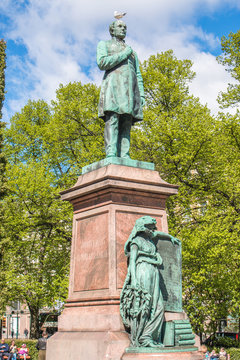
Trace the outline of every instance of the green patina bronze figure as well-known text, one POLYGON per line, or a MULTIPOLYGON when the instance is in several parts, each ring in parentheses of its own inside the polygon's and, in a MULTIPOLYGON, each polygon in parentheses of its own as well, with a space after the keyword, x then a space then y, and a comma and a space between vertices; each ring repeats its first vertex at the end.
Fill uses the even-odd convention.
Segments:
POLYGON ((169 234, 157 231, 156 224, 156 219, 149 216, 143 216, 137 220, 133 229, 125 245, 125 253, 128 258, 128 271, 121 295, 120 304, 120 312, 125 326, 128 332, 130 332, 131 344, 134 347, 163 347, 162 340, 162 329, 164 317, 164 306, 162 292, 161 294, 159 268, 162 264, 162 257, 157 251, 156 245, 158 240, 169 240, 174 244, 180 244, 180 241, 169 234))
POLYGON ((126 24, 121 20, 116 20, 110 25, 109 29, 112 39, 107 41, 100 41, 97 50, 97 63, 100 69, 105 71, 101 87, 99 106, 99 117, 103 118, 105 122, 105 127, 104 136, 106 157, 116 157, 129 158, 130 138, 130 133, 131 127, 134 123, 143 119, 143 106, 145 102, 144 95, 143 81, 141 75, 137 56, 130 46, 126 45, 124 39, 126 35, 126 24))

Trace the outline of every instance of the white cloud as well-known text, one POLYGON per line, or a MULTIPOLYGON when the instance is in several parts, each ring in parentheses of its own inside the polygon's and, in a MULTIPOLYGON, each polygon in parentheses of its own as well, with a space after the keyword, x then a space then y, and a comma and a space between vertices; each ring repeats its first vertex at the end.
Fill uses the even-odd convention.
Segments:
POLYGON ((215 99, 218 91, 224 87, 229 79, 227 74, 221 66, 216 64, 214 58, 211 54, 202 52, 200 43, 204 43, 211 51, 219 47, 219 39, 213 34, 205 32, 194 24, 198 12, 211 12, 224 4, 237 5, 236 0, 167 0, 150 0, 146 2, 123 0, 92 0, 88 2, 77 0, 29 0, 27 6, 25 1, 5 0, 4 6, 0 3, 0 10, 9 16, 13 25, 6 33, 6 37, 24 44, 27 49, 27 56, 20 58, 8 59, 8 79, 19 91, 17 92, 18 98, 9 101, 10 111, 20 110, 20 106, 30 98, 43 98, 47 100, 54 98, 56 89, 60 83, 65 84, 70 81, 79 81, 86 82, 94 80, 99 84, 103 74, 96 67, 95 57, 96 45, 99 40, 109 38, 108 25, 113 19, 113 10, 127 10, 128 41, 138 53, 140 60, 146 59, 149 55, 172 48, 177 57, 191 59, 195 62, 194 69, 197 73, 197 78, 190 88, 203 102, 207 102, 212 109, 216 110, 215 99), (24 74, 14 71, 13 66, 17 67, 20 72, 24 69, 24 74))
POLYGON ((193 61, 193 65, 192 70, 196 73, 196 77, 190 85, 190 92, 199 98, 202 104, 207 104, 214 114, 217 114, 219 107, 217 102, 217 98, 219 91, 225 91, 229 82, 234 82, 229 73, 227 73, 222 65, 218 64, 215 56, 208 52, 202 52, 198 43, 193 41, 195 37, 208 43, 208 47, 215 49, 221 41, 212 34, 205 34, 202 29, 199 29, 191 26, 180 29, 176 32, 166 33, 154 39, 154 47, 152 43, 150 47, 147 47, 132 40, 130 41, 132 46, 138 52, 140 59, 147 59, 152 54, 170 49, 174 49, 174 54, 181 59, 189 59, 193 61))
POLYGON ((234 83, 228 72, 227 73, 222 65, 218 64, 215 57, 209 53, 196 53, 193 58, 193 69, 196 73, 196 79, 190 85, 190 90, 194 95, 198 96, 203 104, 207 104, 210 109, 216 114, 219 109, 217 101, 216 101, 219 91, 226 91, 227 86, 229 81, 230 82, 234 83))

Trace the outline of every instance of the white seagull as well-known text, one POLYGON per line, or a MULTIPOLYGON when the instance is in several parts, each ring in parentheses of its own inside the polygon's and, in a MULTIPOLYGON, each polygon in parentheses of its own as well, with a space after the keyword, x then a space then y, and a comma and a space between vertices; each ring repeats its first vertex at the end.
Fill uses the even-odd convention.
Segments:
POLYGON ((126 15, 126 12, 124 12, 114 11, 114 16, 116 19, 120 19, 126 15))

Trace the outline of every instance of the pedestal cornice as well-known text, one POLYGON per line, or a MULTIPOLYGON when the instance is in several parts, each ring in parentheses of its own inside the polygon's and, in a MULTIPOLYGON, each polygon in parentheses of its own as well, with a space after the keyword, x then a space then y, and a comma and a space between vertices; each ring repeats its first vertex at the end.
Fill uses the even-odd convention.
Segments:
POLYGON ((100 204, 116 203, 121 204, 129 204, 154 208, 165 208, 165 201, 161 201, 172 195, 177 194, 178 190, 178 185, 169 184, 162 179, 157 171, 135 168, 112 164, 80 176, 76 184, 71 188, 61 192, 61 196, 62 200, 70 201, 73 205, 75 210, 80 210, 86 207, 97 206, 100 204))

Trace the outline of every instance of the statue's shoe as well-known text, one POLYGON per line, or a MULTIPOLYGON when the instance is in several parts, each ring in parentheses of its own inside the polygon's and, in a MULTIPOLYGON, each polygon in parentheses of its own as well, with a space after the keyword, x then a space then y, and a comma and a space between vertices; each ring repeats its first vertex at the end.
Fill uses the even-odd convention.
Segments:
POLYGON ((161 348, 165 346, 161 343, 158 343, 155 341, 152 340, 150 341, 145 345, 144 346, 144 347, 159 348, 161 348))

